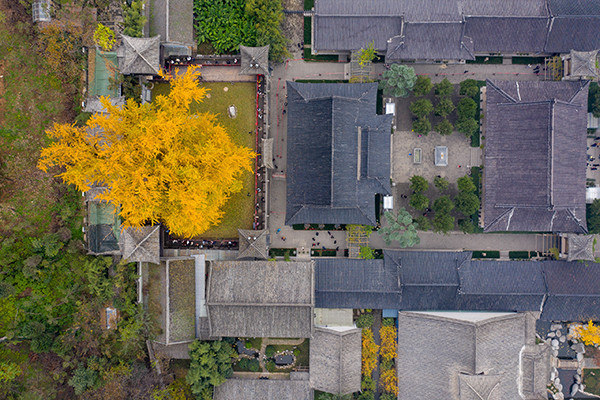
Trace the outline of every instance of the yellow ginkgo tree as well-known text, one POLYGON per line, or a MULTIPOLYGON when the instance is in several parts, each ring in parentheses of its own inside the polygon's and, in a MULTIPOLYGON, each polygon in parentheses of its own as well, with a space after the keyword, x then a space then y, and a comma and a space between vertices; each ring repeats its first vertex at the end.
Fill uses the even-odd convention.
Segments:
POLYGON ((574 330, 575 335, 574 336, 578 339, 582 341, 585 345, 596 346, 600 346, 600 326, 596 325, 590 320, 586 327, 582 326, 576 326, 574 330))
POLYGON ((252 160, 256 155, 251 149, 235 145, 226 131, 211 113, 193 113, 190 108, 193 102, 201 102, 206 94, 206 89, 199 87, 196 78, 200 73, 194 68, 189 68, 186 72, 172 79, 169 94, 156 96, 152 103, 140 105, 130 99, 121 107, 113 106, 107 98, 100 100, 108 113, 92 115, 84 128, 68 124, 56 124, 47 133, 54 141, 42 151, 39 166, 44 172, 53 166, 63 167, 63 172, 58 175, 68 184, 74 184, 80 191, 87 191, 95 182, 108 188, 99 198, 118 206, 125 227, 137 227, 150 223, 162 222, 175 234, 185 237, 197 236, 220 222, 223 216, 222 208, 232 194, 242 190, 241 178, 244 171, 252 171, 252 160))

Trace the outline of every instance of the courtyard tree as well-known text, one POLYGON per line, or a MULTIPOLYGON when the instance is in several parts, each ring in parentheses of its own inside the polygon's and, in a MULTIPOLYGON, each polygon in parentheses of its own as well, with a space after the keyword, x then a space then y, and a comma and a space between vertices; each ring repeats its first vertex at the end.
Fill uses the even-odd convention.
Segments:
POLYGON ((467 118, 467 119, 460 120, 456 123, 455 127, 458 132, 465 134, 465 136, 470 137, 477 132, 479 128, 479 124, 475 119, 471 118, 467 118))
POLYGON ((588 112, 592 112, 595 117, 600 117, 600 86, 595 82, 591 82, 589 86, 588 107, 588 112))
POLYGON ((418 97, 420 97, 427 96, 431 91, 433 87, 431 80, 428 76, 420 75, 417 78, 413 91, 414 95, 418 97))
POLYGON ((475 227, 473 223, 470 219, 463 219, 458 222, 459 227, 463 233, 469 234, 474 233, 475 229, 475 227))
POLYGON ((194 114, 190 109, 192 102, 202 101, 206 94, 206 89, 200 88, 195 79, 199 74, 192 68, 171 82, 171 90, 167 96, 157 96, 152 103, 140 105, 129 99, 123 107, 114 107, 106 97, 101 100, 108 113, 93 115, 82 128, 67 124, 57 124, 47 133, 55 141, 42 151, 38 165, 44 172, 55 166, 65 168, 59 175, 66 183, 75 185, 79 191, 87 191, 93 182, 102 182, 108 189, 97 197, 118 207, 125 227, 139 227, 149 223, 163 222, 172 233, 186 237, 198 235, 220 222, 223 216, 222 208, 232 194, 241 191, 243 172, 252 172, 252 159, 256 156, 251 149, 235 145, 223 127, 216 122, 216 115, 208 113, 194 114))
POLYGON ((429 205, 429 200, 426 196, 421 193, 415 193, 411 196, 410 203, 409 201, 410 206, 418 210, 422 211, 426 209, 429 205))
POLYGON ((461 95, 465 95, 472 98, 476 96, 479 92, 479 87, 477 81, 473 79, 466 79, 460 83, 460 93, 461 95))
POLYGON ((461 120, 475 118, 477 109, 477 103, 473 99, 469 98, 462 98, 458 103, 457 107, 457 111, 458 119, 461 120))
POLYGON ((440 176, 436 176, 434 179, 434 186, 441 192, 443 192, 448 189, 449 185, 449 184, 448 180, 440 176))
POLYGON ((392 64, 389 69, 382 74, 382 79, 379 86, 383 91, 384 95, 390 95, 396 97, 407 97, 414 87, 417 79, 413 68, 405 65, 396 64, 392 64))
POLYGON ((451 199, 447 196, 441 196, 434 201, 433 205, 433 209, 436 213, 449 214, 454 208, 454 204, 451 199))
POLYGON ((454 217, 449 214, 441 213, 437 213, 433 220, 433 227, 435 232, 442 233, 446 234, 447 233, 454 228, 454 217))
POLYGON ((439 98, 450 97, 454 91, 454 87, 447 78, 445 78, 439 83, 435 84, 434 89, 435 87, 435 92, 436 96, 441 97, 439 98))
POLYGON ((196 340, 189 345, 190 365, 186 380, 191 386, 192 393, 199 399, 208 400, 212 399, 213 388, 220 385, 233 374, 232 361, 236 354, 231 344, 224 341, 200 341, 196 340))
POLYGON ((415 223, 417 224, 417 229, 423 231, 429 231, 431 228, 431 223, 429 219, 425 216, 421 215, 415 219, 415 223))
POLYGON ((461 192, 471 193, 475 192, 477 188, 476 187, 471 176, 465 175, 465 176, 458 178, 457 181, 458 190, 461 192))
POLYGON ((281 0, 246 0, 246 12, 251 19, 253 19, 256 29, 256 43, 259 47, 269 45, 269 58, 277 62, 282 62, 289 54, 287 47, 287 40, 282 31, 281 24, 284 18, 283 8, 281 0))
POLYGON ((595 199, 591 204, 587 204, 586 209, 586 218, 587 222, 588 230, 590 234, 596 234, 600 233, 600 199, 595 199))
POLYGON ((480 205, 480 201, 477 195, 473 193, 467 192, 460 192, 454 200, 456 207, 456 209, 466 216, 469 216, 473 214, 479 209, 480 205))
POLYGON ((435 108, 435 113, 440 116, 445 117, 454 111, 455 107, 452 101, 449 97, 444 97, 439 101, 435 108))
POLYGON ((394 241, 397 241, 401 248, 412 247, 420 243, 420 239, 417 234, 416 224, 413 221, 412 217, 405 208, 401 208, 396 215, 388 211, 384 214, 387 224, 379 229, 379 233, 388 246, 394 241))
POLYGON ((412 126, 412 130, 416 133, 422 135, 427 135, 431 130, 431 125, 430 121, 426 118, 420 118, 416 120, 414 120, 412 126))
POLYGON ((102 50, 106 52, 111 50, 116 42, 115 34, 113 30, 106 26, 102 24, 98 24, 94 32, 93 37, 95 44, 99 46, 102 50))
POLYGON ((368 64, 374 60, 379 58, 376 54, 376 52, 374 48, 374 41, 369 42, 365 47, 361 48, 358 52, 359 66, 364 67, 368 64))
POLYGON ((359 254, 360 258, 365 259, 375 259, 375 254, 372 248, 368 246, 360 246, 360 250, 359 254))
POLYGON ((143 29, 146 22, 146 18, 144 12, 144 0, 134 0, 130 6, 123 4, 123 23, 124 27, 123 34, 133 37, 143 37, 143 29))
POLYGON ((435 126, 435 131, 444 136, 451 135, 453 131, 454 127, 453 126, 447 119, 443 119, 442 121, 435 126))
POLYGON ((417 175, 413 175, 410 179, 409 178, 410 184, 409 188, 415 193, 421 193, 427 190, 429 186, 429 184, 426 179, 421 176, 417 175))
POLYGON ((432 104, 429 100, 425 99, 419 99, 414 102, 409 106, 411 113, 420 119, 426 117, 433 112, 434 108, 432 104))
POLYGON ((600 344, 600 326, 596 325, 590 320, 586 325, 582 326, 576 326, 574 330, 576 338, 580 339, 585 345, 598 347, 600 344))

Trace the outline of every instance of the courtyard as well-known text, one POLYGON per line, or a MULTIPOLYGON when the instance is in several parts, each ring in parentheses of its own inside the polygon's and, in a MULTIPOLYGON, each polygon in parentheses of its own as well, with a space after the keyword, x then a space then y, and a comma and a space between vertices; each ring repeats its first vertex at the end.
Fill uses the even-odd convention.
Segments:
MULTIPOLYGON (((210 90, 202 103, 196 103, 192 105, 192 110, 198 113, 209 112, 217 114, 217 121, 224 126, 234 142, 238 145, 255 149, 256 97, 256 82, 203 82, 202 86, 210 90), (236 118, 230 118, 228 112, 229 105, 234 105, 236 109, 236 118)), ((238 229, 252 229, 254 214, 254 173, 244 172, 242 178, 243 187, 241 191, 233 195, 223 209, 224 215, 221 223, 211 228, 200 236, 204 239, 233 239, 238 237, 238 229)), ((154 84, 153 96, 168 93, 169 83, 154 84)))

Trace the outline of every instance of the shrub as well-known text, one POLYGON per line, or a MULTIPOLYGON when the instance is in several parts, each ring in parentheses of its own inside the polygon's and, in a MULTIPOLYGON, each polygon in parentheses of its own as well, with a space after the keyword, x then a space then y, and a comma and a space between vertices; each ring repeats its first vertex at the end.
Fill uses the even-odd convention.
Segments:
POLYGON ((258 372, 260 369, 260 365, 258 360, 256 359, 251 359, 248 363, 248 369, 252 372, 258 372))
POLYGON ((429 205, 429 200, 426 196, 421 193, 415 193, 411 196, 409 205, 417 210, 424 211, 429 205))
POLYGON ((591 112, 596 118, 600 117, 600 87, 597 82, 593 82, 589 85, 588 108, 588 112, 591 112))
POLYGON ((453 85, 452 85, 446 77, 442 81, 434 86, 436 96, 441 97, 450 97, 454 89, 453 85))
POLYGON ((361 382, 361 390, 364 391, 374 391, 376 388, 376 384, 370 376, 363 376, 361 382))
POLYGON ((248 364, 250 360, 249 359, 244 357, 245 358, 241 358, 237 365, 240 369, 248 370, 248 364))
POLYGON ((447 196, 442 196, 435 200, 435 201, 433 205, 433 208, 436 213, 448 214, 454 209, 454 205, 450 198, 447 196))
POLYGON ((479 124, 475 119, 471 118, 468 119, 460 120, 456 123, 455 127, 457 131, 462 133, 466 135, 468 137, 470 137, 477 132, 479 128, 479 124))
POLYGON ((370 328, 366 328, 362 330, 362 375, 371 377, 373 371, 377 365, 379 346, 375 342, 373 337, 373 333, 370 328))
POLYGON ((421 76, 417 76, 417 79, 414 87, 413 92, 415 96, 420 97, 428 95, 431 91, 433 87, 431 80, 428 76, 420 75, 421 76))
POLYGON ((445 117, 454 111, 455 107, 451 99, 447 97, 444 97, 439 101, 435 108, 435 113, 440 116, 445 117))
POLYGON ((379 400, 397 400, 397 396, 391 393, 382 393, 379 398, 379 400))
POLYGON ((395 326, 382 326, 379 331, 381 340, 380 353, 383 360, 394 360, 397 356, 397 331, 395 326))
POLYGON ((373 249, 368 246, 360 246, 360 251, 359 255, 361 259, 374 259, 375 257, 375 255, 373 249))
POLYGON ((586 205, 587 224, 588 230, 590 234, 596 234, 600 233, 600 199, 595 199, 591 204, 586 205))
POLYGON ((380 361, 380 365, 379 367, 381 372, 395 368, 394 367, 394 358, 385 358, 380 361))
POLYGON ((457 195, 454 201, 457 209, 459 211, 465 216, 469 216, 475 213, 479 209, 480 205, 480 200, 474 193, 462 192, 457 195))
POLYGON ((434 108, 432 104, 429 100, 425 99, 419 99, 414 102, 409 106, 411 113, 420 119, 426 117, 433 112, 434 108))
POLYGON ((298 358, 301 354, 301 353, 300 349, 297 348, 293 350, 293 353, 296 358, 298 358))
POLYGON ((276 366, 274 362, 275 361, 268 361, 265 366, 268 371, 272 372, 276 371, 276 366))
POLYGON ((472 98, 477 96, 480 90, 477 81, 473 79, 469 79, 462 81, 460 84, 460 93, 461 95, 465 95, 472 98))
POLYGON ((418 134, 423 135, 427 135, 431 130, 431 124, 429 120, 425 118, 414 120, 412 126, 412 131, 413 131, 418 134))
POLYGON ((463 233, 469 234, 474 233, 475 229, 475 227, 473 223, 470 219, 463 219, 458 222, 459 227, 463 233))
POLYGON ((442 177, 435 177, 434 180, 434 186, 441 192, 442 192, 448 189, 449 185, 449 184, 448 180, 442 177))
POLYGON ((98 377, 98 372, 93 370, 84 368, 81 363, 75 371, 74 370, 74 375, 69 379, 68 384, 74 388, 75 394, 81 395, 87 390, 94 386, 98 377))
POLYGON ((386 392, 394 394, 397 398, 398 394, 398 380, 396 372, 394 369, 390 369, 383 372, 380 377, 380 383, 383 388, 386 392))
POLYGON ((439 233, 444 233, 444 234, 448 232, 454 228, 454 217, 448 214, 439 213, 434 216, 433 222, 433 226, 435 231, 439 233))
POLYGON ((435 131, 444 136, 451 135, 453 131, 454 127, 453 126, 447 119, 443 119, 442 121, 435 126, 435 131))
POLYGON ((108 27, 102 24, 98 24, 94 32, 93 37, 95 44, 99 46, 103 51, 110 51, 116 42, 115 35, 114 31, 108 27))
POLYGON ((415 221, 417 225, 417 229, 420 230, 425 231, 429 231, 431 228, 431 223, 429 219, 425 216, 421 215, 415 219, 415 221))
POLYGON ((410 179, 409 178, 410 184, 409 188, 415 193, 421 193, 427 190, 429 186, 429 185, 426 179, 421 176, 417 175, 413 175, 410 179))
POLYGON ((395 322, 394 318, 383 318, 382 323, 383 326, 395 326, 395 322))
POLYGON ((375 396, 374 397, 374 392, 370 391, 365 391, 359 394, 357 400, 374 400, 375 396))
POLYGON ((143 9, 143 0, 136 0, 132 2, 131 6, 123 6, 123 11, 124 27, 123 34, 133 37, 143 37, 143 30, 146 20, 143 9))
POLYGON ((265 355, 269 358, 273 357, 275 353, 276 350, 274 346, 272 345, 267 345, 265 349, 265 355))
POLYGON ((473 99, 469 98, 464 98, 459 101, 457 107, 457 111, 458 119, 461 120, 475 118, 477 110, 477 103, 473 99))
POLYGON ((459 192, 461 192, 472 193, 476 191, 476 187, 471 176, 466 175, 457 179, 457 184, 459 192))
POLYGON ((356 322, 356 326, 359 328, 369 328, 373 325, 374 321, 374 316, 369 313, 365 313, 367 314, 362 314, 357 318, 356 322))

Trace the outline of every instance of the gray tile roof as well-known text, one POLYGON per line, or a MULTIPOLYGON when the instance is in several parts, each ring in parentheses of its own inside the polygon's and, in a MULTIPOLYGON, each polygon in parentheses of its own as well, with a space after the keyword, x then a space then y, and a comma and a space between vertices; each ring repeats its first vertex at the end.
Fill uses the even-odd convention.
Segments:
POLYGON ((332 258, 322 258, 316 260, 315 269, 315 306, 321 308, 357 308, 374 309, 397 308, 400 302, 400 290, 396 266, 392 263, 386 263, 382 260, 371 260, 332 258))
POLYGON ((207 290, 207 304, 211 336, 244 337, 310 337, 312 333, 313 309, 313 262, 234 261, 211 262, 207 290))
POLYGON ((495 52, 508 53, 525 52, 538 53, 543 52, 547 33, 547 26, 549 23, 548 17, 496 17, 466 17, 466 30, 465 35, 472 38, 474 44, 473 48, 474 52, 481 53, 495 52))
POLYGON ((160 36, 156 36, 148 38, 138 38, 122 35, 123 44, 118 50, 119 69, 122 74, 126 75, 130 74, 147 75, 157 75, 160 69, 160 63, 159 59, 160 51, 160 36))
POLYGON ((191 46, 195 44, 193 29, 194 24, 193 17, 194 13, 193 8, 193 0, 151 0, 152 17, 150 20, 150 26, 151 32, 155 32, 160 35, 162 40, 166 42, 173 42, 191 46))
POLYGON ((307 380, 291 380, 271 379, 267 380, 249 379, 228 379, 221 385, 214 388, 213 400, 230 400, 234 399, 241 400, 264 400, 268 399, 285 400, 313 400, 312 390, 307 380))
MULTIPOLYGON (((398 386, 401 390, 397 399, 404 400, 441 399, 474 400, 484 398, 489 400, 520 399, 519 388, 526 379, 528 383, 535 381, 534 391, 543 391, 549 378, 533 380, 528 376, 520 376, 520 351, 535 340, 534 331, 528 330, 527 326, 531 315, 518 313, 505 315, 491 315, 479 322, 460 320, 462 313, 440 313, 436 315, 407 312, 400 312, 398 319, 398 366, 398 386)), ((539 364, 550 363, 548 359, 541 360, 539 364)))
POLYGON ((600 15, 600 0, 548 0, 549 9, 552 15, 564 15, 581 16, 600 15))
POLYGON ((249 47, 240 45, 241 63, 240 74, 245 75, 258 75, 256 74, 268 75, 269 62, 268 61, 269 45, 261 47, 249 47))
POLYGON ((387 48, 387 43, 388 39, 397 35, 401 32, 402 26, 402 17, 398 16, 381 16, 377 17, 359 16, 322 16, 318 14, 314 16, 315 35, 313 41, 313 46, 315 50, 322 51, 351 51, 360 49, 374 41, 374 49, 381 52, 387 48))
POLYGON ((596 64, 597 62, 598 50, 583 52, 572 50, 570 53, 570 60, 571 66, 569 75, 584 78, 598 78, 598 68, 596 64))
POLYGON ((596 321, 600 319, 600 264, 559 261, 544 262, 543 269, 548 291, 548 296, 540 319, 556 321, 585 321, 592 320, 596 321))
POLYGON ((328 328, 320 328, 316 327, 310 342, 310 377, 311 387, 317 390, 335 394, 347 394, 360 391, 361 385, 361 337, 362 329, 356 328, 342 331, 328 328))
POLYGON ((468 310, 495 311, 541 311, 546 289, 542 271, 542 264, 528 261, 496 261, 488 260, 482 261, 472 260, 468 263, 464 263, 458 270, 460 281, 458 309, 468 310))
POLYGON ((390 62, 402 60, 439 60, 458 59, 471 60, 475 59, 473 52, 473 40, 469 37, 464 35, 464 30, 465 26, 464 22, 434 23, 411 23, 404 24, 403 34, 392 38, 388 41, 386 57, 386 62, 390 62))
POLYGON ((600 49, 600 38, 597 34, 600 29, 600 15, 594 16, 558 16, 551 19, 545 50, 548 53, 567 53, 572 50, 583 51, 590 51, 600 49))
POLYGON ((120 239, 122 248, 123 258, 130 262, 150 262, 156 264, 160 264, 160 225, 142 227, 138 229, 134 228, 128 228, 123 230, 120 239))
POLYGON ((390 132, 392 115, 376 115, 376 102, 377 84, 318 84, 287 82, 288 100, 288 164, 286 225, 310 223, 355 224, 376 225, 374 200, 376 194, 389 194, 391 190, 390 181, 390 132))
POLYGON ((585 195, 587 100, 587 84, 579 82, 537 82, 487 81, 487 91, 485 177, 484 203, 485 231, 528 231, 585 233, 587 229, 585 221, 585 195))
POLYGON ((567 234, 568 246, 568 261, 584 260, 589 261, 595 261, 594 249, 594 245, 595 235, 585 235, 567 234))
POLYGON ((548 16, 546 0, 504 0, 500 1, 494 0, 460 0, 456 2, 460 5, 463 15, 468 16, 490 16, 505 17, 509 16, 532 17, 548 16))
POLYGON ((399 277, 402 287, 402 297, 398 308, 405 310, 451 310, 456 308, 456 298, 459 282, 457 269, 463 264, 469 261, 471 257, 471 252, 404 251, 384 251, 385 263, 390 264, 389 271, 394 264, 399 272, 399 277))
POLYGON ((269 259, 269 254, 268 248, 269 240, 269 234, 268 230, 248 230, 238 229, 239 237, 239 242, 238 259, 269 259))

